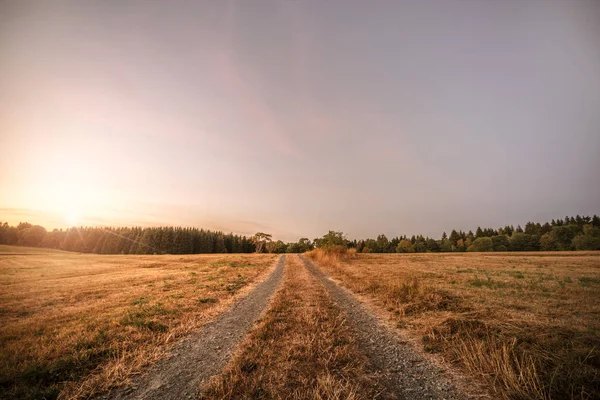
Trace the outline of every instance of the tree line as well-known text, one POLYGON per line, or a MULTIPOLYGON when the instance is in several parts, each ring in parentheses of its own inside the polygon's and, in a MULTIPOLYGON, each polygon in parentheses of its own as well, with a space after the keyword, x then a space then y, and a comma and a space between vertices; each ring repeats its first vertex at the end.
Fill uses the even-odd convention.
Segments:
POLYGON ((276 253, 301 253, 313 249, 312 241, 304 237, 297 242, 285 243, 280 240, 273 241, 270 234, 258 232, 251 237, 202 229, 166 226, 145 228, 137 227, 74 227, 66 229, 56 229, 49 231, 39 225, 23 222, 15 226, 0 222, 0 244, 46 248, 84 253, 107 254, 192 254, 215 253, 244 253, 261 252, 276 253))
POLYGON ((506 226, 496 229, 479 227, 474 231, 452 230, 449 236, 445 231, 439 240, 420 235, 400 236, 389 239, 383 234, 374 239, 348 240, 342 232, 331 231, 322 237, 311 240, 303 237, 297 242, 285 243, 280 240, 274 241, 269 233, 258 232, 252 237, 195 228, 173 227, 153 227, 149 228, 133 227, 81 227, 48 231, 43 226, 20 222, 17 226, 11 226, 7 223, 0 223, 0 244, 29 246, 97 254, 178 254, 266 252, 273 253, 301 253, 317 247, 340 246, 355 248, 357 252, 370 253, 474 252, 489 251, 552 251, 575 250, 600 250, 600 216, 586 217, 577 215, 544 223, 527 222, 523 227, 506 226))
POLYGON ((543 223, 526 222, 523 229, 519 224, 515 229, 512 225, 495 229, 478 227, 474 234, 472 231, 452 230, 449 236, 445 231, 439 240, 419 235, 394 237, 390 240, 383 234, 374 239, 355 240, 351 241, 346 239, 342 232, 331 231, 322 238, 314 240, 315 245, 319 247, 332 244, 355 248, 357 252, 390 253, 454 252, 511 251, 558 251, 581 250, 600 250, 600 217, 595 215, 592 217, 578 215, 574 217, 567 217, 543 223))
POLYGON ((2 223, 0 227, 0 243, 5 244, 38 247, 86 253, 107 254, 187 254, 210 253, 249 253, 255 251, 255 245, 251 239, 244 236, 194 228, 172 227, 153 227, 149 228, 129 227, 75 227, 64 230, 47 231, 43 226, 26 223, 21 223, 16 226, 11 226, 7 223, 2 223))

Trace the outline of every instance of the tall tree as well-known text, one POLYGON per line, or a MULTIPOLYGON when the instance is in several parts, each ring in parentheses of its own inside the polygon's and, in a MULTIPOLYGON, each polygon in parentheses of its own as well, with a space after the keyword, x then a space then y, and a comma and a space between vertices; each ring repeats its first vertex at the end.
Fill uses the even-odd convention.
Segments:
POLYGON ((266 243, 272 241, 272 235, 270 234, 265 233, 261 232, 257 232, 252 238, 252 240, 256 247, 256 252, 258 253, 262 253, 265 248, 266 243))

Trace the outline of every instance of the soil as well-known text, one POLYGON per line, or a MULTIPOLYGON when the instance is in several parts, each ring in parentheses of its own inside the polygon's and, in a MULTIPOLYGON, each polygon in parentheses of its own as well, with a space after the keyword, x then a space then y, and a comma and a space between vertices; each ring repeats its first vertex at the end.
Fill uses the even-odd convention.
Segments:
POLYGON ((237 348, 240 342, 266 308, 269 300, 281 283, 285 264, 285 254, 279 259, 273 272, 251 292, 218 317, 212 322, 207 324, 197 333, 190 336, 175 346, 172 350, 169 357, 155 364, 148 372, 128 388, 119 389, 100 398, 107 399, 146 399, 151 400, 196 398, 201 384, 221 372, 237 348))

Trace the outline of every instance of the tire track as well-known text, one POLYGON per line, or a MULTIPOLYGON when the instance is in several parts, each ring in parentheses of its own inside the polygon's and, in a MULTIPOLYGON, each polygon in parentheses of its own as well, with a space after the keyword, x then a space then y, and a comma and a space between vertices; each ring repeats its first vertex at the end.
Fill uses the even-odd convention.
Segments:
POLYGON ((232 306, 229 310, 220 315, 212 322, 205 325, 202 330, 181 342, 174 347, 169 358, 162 360, 152 367, 149 372, 128 389, 118 391, 101 397, 120 400, 147 399, 151 400, 168 399, 182 399, 196 397, 202 382, 219 373, 225 366, 235 351, 243 337, 247 334, 254 323, 265 309, 269 300, 282 280, 285 263, 285 254, 279 259, 273 272, 251 292, 232 306))
POLYGON ((380 383, 385 386, 390 395, 400 399, 461 399, 466 398, 457 392, 455 388, 443 378, 443 372, 429 362, 378 321, 352 294, 331 280, 317 267, 302 254, 300 257, 309 271, 323 284, 342 311, 346 314, 354 335, 360 347, 376 370, 380 383))

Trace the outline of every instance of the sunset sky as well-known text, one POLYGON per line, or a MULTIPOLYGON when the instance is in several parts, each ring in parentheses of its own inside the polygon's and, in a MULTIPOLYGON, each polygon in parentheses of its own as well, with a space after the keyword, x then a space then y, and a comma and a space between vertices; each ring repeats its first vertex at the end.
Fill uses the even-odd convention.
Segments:
POLYGON ((352 238, 422 233, 439 237, 443 231, 549 220, 567 215, 600 213, 600 1, 491 1, 152 1, 0 1, 0 220, 15 223, 27 220, 50 228, 83 225, 185 225, 249 234, 261 230, 285 240, 320 236, 329 229, 342 230, 352 238))

